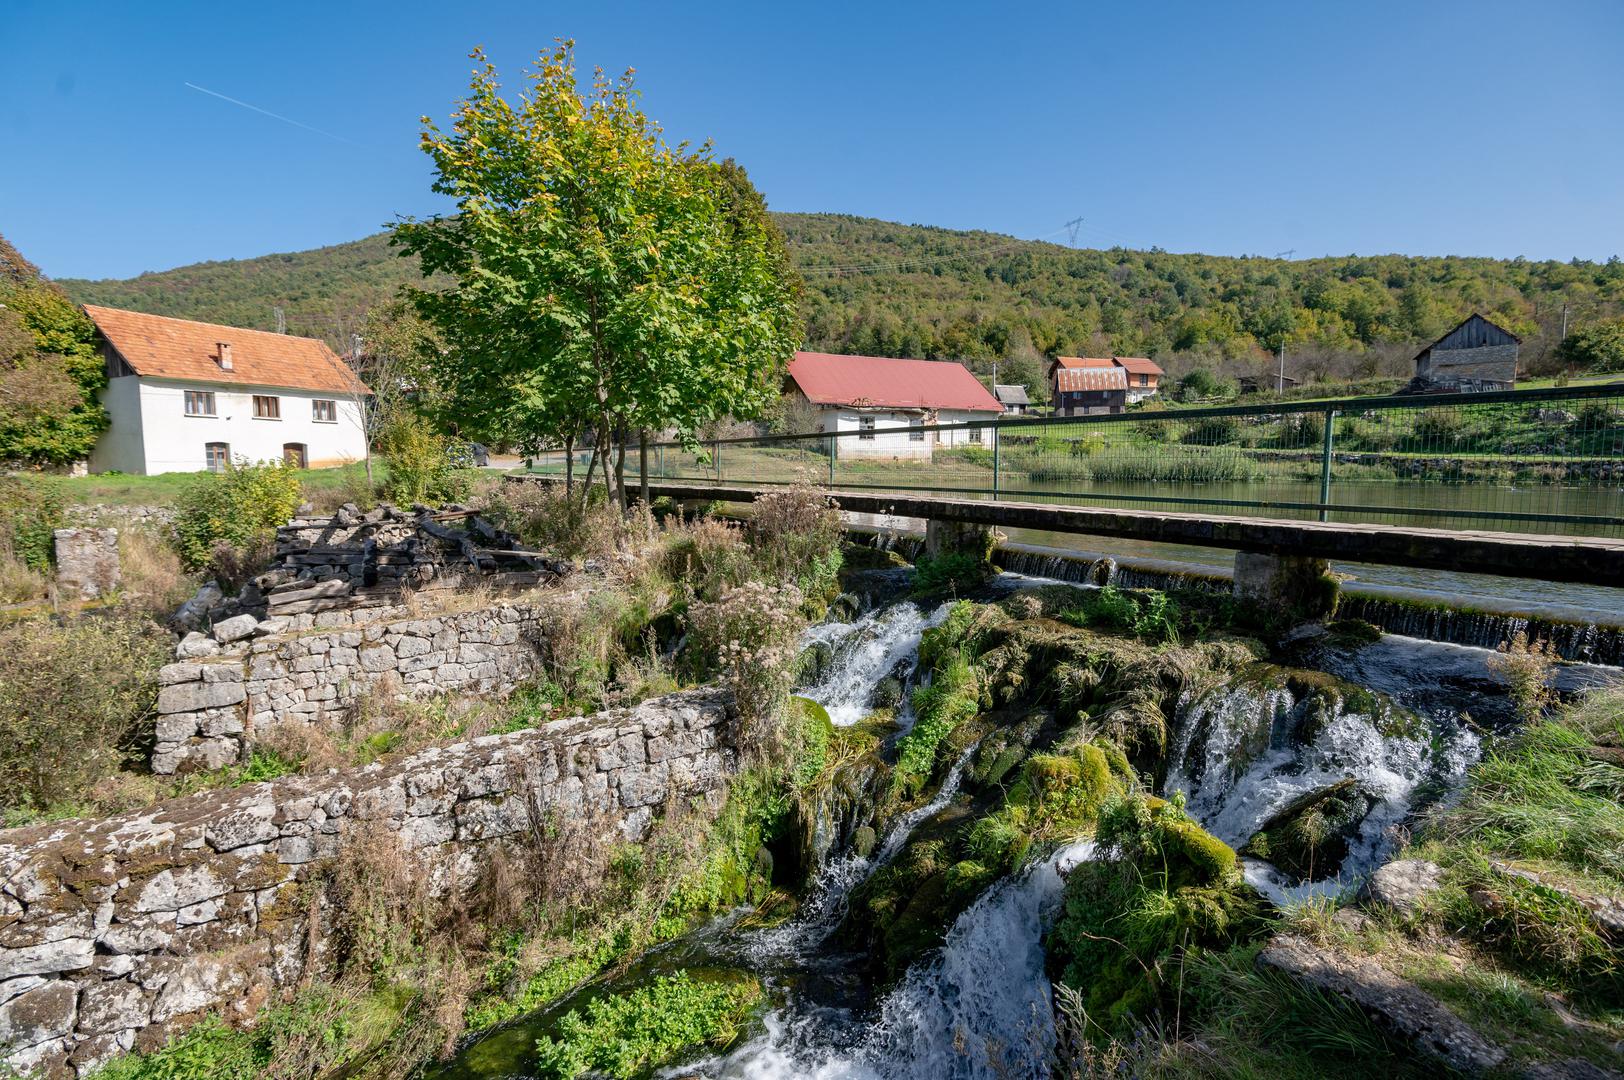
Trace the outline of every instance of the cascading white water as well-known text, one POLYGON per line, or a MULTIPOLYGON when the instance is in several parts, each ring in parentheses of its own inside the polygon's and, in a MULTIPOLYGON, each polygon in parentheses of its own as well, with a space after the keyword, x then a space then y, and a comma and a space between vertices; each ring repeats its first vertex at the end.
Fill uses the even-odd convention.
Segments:
POLYGON ((1211 694, 1183 706, 1164 790, 1184 793, 1187 811, 1214 835, 1236 848, 1242 847, 1270 817, 1301 796, 1353 777, 1376 801, 1352 840, 1337 876, 1294 886, 1269 865, 1247 860, 1247 879, 1277 903, 1340 893, 1375 869, 1393 846, 1395 827, 1410 814, 1418 786, 1432 778, 1453 787, 1478 755, 1478 737, 1449 717, 1436 720, 1431 727, 1409 734, 1380 731, 1381 717, 1341 707, 1302 744, 1281 736, 1273 729, 1289 717, 1295 701, 1289 690, 1242 686, 1211 694))
POLYGON ((766 1018, 766 1033, 725 1057, 677 1070, 686 1075, 767 1080, 852 1078, 856 1080, 937 1080, 941 1078, 1035 1078, 1048 1076, 1054 1036, 1049 983, 1044 972, 1043 935, 1055 913, 1064 885, 1063 873, 1092 854, 1092 841, 1075 842, 992 888, 955 920, 936 959, 914 967, 881 1006, 879 1019, 862 1038, 848 1045, 832 1044, 828 1036, 831 1017, 817 1013, 794 1015, 777 1009, 766 1018))
POLYGON ((851 624, 828 624, 810 629, 802 644, 827 643, 834 650, 831 664, 816 685, 804 688, 801 693, 823 706, 836 726, 848 726, 862 720, 870 711, 869 701, 877 684, 900 664, 916 657, 923 631, 944 621, 952 605, 943 604, 928 614, 912 601, 905 601, 867 613, 851 624))

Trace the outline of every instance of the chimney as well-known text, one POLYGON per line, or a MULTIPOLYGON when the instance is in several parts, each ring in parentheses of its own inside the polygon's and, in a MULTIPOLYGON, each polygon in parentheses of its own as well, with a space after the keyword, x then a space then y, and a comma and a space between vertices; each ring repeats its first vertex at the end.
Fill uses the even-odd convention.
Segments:
POLYGON ((231 346, 229 342, 217 342, 218 354, 218 362, 221 369, 227 371, 233 370, 233 363, 232 359, 231 346))

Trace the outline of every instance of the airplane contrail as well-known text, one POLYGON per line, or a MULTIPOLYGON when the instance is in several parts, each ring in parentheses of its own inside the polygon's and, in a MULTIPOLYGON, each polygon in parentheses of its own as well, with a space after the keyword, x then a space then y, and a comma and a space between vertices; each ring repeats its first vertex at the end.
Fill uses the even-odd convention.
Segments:
POLYGON ((323 130, 206 88, 189 82, 183 82, 186 87, 299 128, 342 142, 354 145, 359 145, 352 140, 337 134, 323 130))

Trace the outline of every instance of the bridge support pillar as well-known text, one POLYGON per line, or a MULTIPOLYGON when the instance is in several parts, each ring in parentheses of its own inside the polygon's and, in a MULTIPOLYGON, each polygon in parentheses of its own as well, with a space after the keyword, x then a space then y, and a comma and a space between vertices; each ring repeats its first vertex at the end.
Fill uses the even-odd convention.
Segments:
POLYGON ((992 549, 996 540, 996 533, 990 526, 954 521, 928 519, 926 525, 925 554, 933 560, 949 554, 970 554, 983 563, 990 563, 992 549))
POLYGON ((1291 618, 1306 621, 1331 614, 1335 610, 1339 586, 1325 559, 1300 556, 1285 556, 1241 551, 1236 553, 1232 592, 1238 597, 1251 600, 1291 618))

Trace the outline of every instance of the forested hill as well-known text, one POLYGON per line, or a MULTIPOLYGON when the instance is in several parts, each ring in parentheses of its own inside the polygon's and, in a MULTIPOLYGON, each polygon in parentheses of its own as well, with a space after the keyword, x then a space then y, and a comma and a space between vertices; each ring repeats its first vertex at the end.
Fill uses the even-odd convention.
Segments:
MULTIPOLYGON (((1525 338, 1524 358, 1537 366, 1559 337, 1565 303, 1571 325, 1624 312, 1624 264, 1446 257, 1356 256, 1302 260, 1073 248, 982 232, 962 232, 831 214, 777 214, 806 279, 807 347, 828 351, 984 361, 1030 361, 1041 354, 1130 354, 1158 356, 1176 370, 1200 363, 1236 370, 1254 367, 1285 337, 1291 366, 1309 375, 1398 373, 1415 343, 1431 339, 1476 309, 1525 338)), ((303 252, 186 266, 124 280, 59 282, 77 300, 272 330, 280 305, 289 331, 344 343, 360 326, 366 309, 418 275, 381 235, 303 252)))

